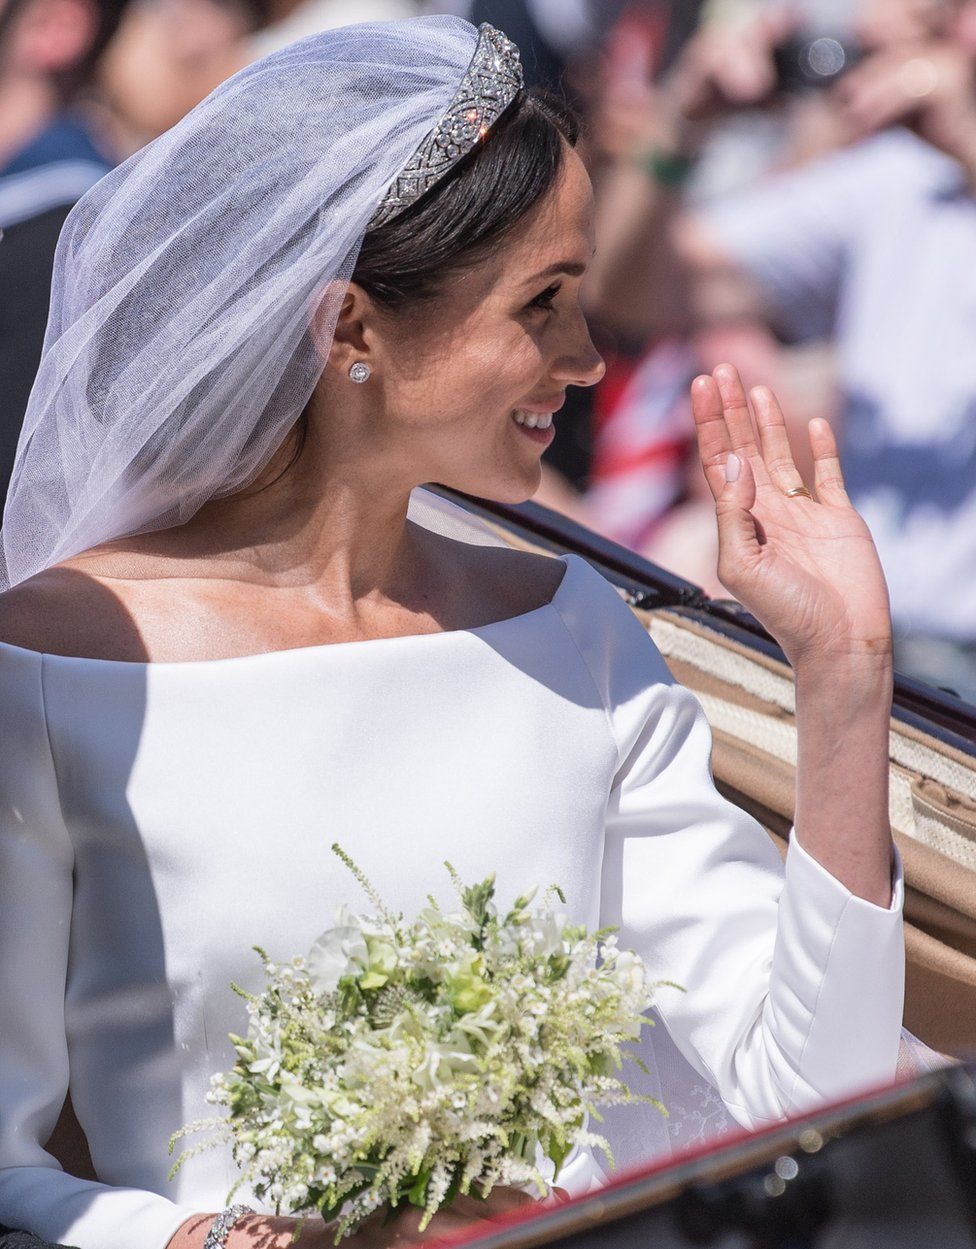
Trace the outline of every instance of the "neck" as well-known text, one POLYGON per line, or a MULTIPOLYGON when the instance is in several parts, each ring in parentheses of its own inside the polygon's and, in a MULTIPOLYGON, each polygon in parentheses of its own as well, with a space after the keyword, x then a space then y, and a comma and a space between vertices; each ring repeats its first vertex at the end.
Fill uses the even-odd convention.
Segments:
POLYGON ((300 456, 294 463, 295 439, 288 439, 255 483, 239 494, 207 504, 180 532, 181 551, 217 559, 228 575, 279 587, 304 587, 334 605, 378 597, 397 597, 413 580, 421 557, 406 516, 411 489, 421 483, 404 474, 393 455, 380 456, 340 435, 330 447, 319 432, 323 424, 313 420, 300 456))
POLYGON ((45 80, 29 77, 13 77, 0 81, 0 166, 9 160, 47 125, 57 110, 57 94, 45 80))

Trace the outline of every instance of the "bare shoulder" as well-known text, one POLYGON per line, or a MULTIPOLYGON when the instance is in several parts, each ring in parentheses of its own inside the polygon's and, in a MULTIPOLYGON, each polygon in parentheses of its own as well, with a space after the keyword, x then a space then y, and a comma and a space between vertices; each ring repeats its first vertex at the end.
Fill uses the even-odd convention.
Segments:
POLYGON ((43 571, 0 595, 0 642, 47 654, 95 658, 110 657, 141 659, 143 655, 139 634, 122 595, 92 572, 69 563, 43 571))

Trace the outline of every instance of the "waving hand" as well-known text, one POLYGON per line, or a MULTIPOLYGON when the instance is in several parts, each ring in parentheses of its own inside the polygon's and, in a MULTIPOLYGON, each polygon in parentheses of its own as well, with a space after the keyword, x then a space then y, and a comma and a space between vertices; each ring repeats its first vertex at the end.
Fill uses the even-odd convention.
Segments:
POLYGON ((806 491, 794 463, 781 408, 771 391, 761 386, 751 392, 751 408, 735 368, 721 364, 711 376, 697 377, 691 389, 701 460, 715 501, 719 532, 719 576, 725 586, 773 634, 794 666, 808 658, 821 662, 835 656, 871 656, 890 663, 891 627, 887 589, 871 535, 847 496, 832 431, 825 420, 811 421, 809 435, 815 462, 815 498, 806 491))

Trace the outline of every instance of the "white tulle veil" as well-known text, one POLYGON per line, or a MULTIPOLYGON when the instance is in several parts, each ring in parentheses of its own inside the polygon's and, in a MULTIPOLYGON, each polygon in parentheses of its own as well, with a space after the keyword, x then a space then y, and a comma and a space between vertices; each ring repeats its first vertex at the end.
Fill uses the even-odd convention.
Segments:
POLYGON ((234 492, 252 481, 299 417, 321 372, 323 353, 368 225, 387 188, 444 116, 472 62, 480 32, 462 19, 443 16, 343 27, 304 39, 248 67, 220 86, 185 119, 97 183, 69 214, 55 257, 51 311, 39 372, 30 398, 4 512, 0 589, 113 537, 181 524, 209 499, 234 492), (318 348, 309 329, 316 313, 318 348))

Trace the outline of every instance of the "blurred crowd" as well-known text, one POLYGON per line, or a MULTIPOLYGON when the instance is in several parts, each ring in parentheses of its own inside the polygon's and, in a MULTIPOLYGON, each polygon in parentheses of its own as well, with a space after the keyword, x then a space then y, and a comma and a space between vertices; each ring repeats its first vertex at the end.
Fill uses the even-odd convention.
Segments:
POLYGON ((609 372, 599 388, 573 393, 562 413, 539 499, 717 594, 713 513, 693 450, 688 383, 724 359, 736 363, 748 384, 769 383, 782 398, 800 471, 809 474, 806 422, 826 415, 838 431, 849 492, 872 529, 890 582, 899 670, 976 701, 976 0, 523 0, 0 0, 0 488, 4 489, 43 338, 54 245, 67 211, 96 179, 173 123, 229 74, 255 58, 306 34, 346 23, 446 11, 498 25, 520 44, 529 80, 568 94, 584 117, 583 153, 595 185, 600 246, 585 287, 586 311, 609 372))

